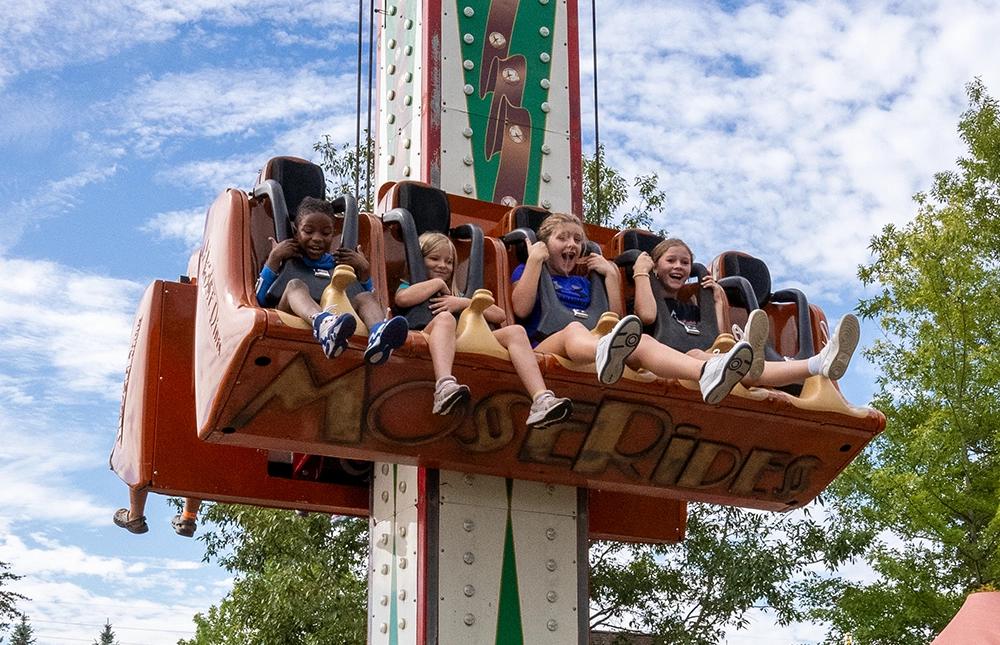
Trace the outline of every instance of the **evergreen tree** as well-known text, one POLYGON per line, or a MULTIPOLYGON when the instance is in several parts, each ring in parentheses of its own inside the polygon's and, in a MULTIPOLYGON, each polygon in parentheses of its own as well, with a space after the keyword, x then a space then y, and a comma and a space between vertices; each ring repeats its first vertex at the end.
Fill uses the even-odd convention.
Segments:
POLYGON ((20 614, 15 607, 18 600, 27 600, 24 596, 17 593, 2 589, 5 584, 18 580, 22 577, 8 572, 9 566, 6 562, 0 562, 0 629, 7 629, 10 625, 10 619, 17 618, 20 614))
POLYGON ((21 614, 21 620, 10 633, 10 645, 31 645, 37 641, 33 636, 33 629, 28 621, 28 616, 21 614))
POLYGON ((100 635, 93 645, 118 645, 109 619, 106 619, 106 622, 100 635))

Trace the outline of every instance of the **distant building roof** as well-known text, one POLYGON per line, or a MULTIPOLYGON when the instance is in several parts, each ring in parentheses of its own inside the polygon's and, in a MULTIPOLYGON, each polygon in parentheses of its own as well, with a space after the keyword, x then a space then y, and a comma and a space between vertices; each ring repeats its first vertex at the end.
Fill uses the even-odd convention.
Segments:
POLYGON ((653 637, 650 635, 621 632, 590 631, 590 645, 653 645, 653 637))

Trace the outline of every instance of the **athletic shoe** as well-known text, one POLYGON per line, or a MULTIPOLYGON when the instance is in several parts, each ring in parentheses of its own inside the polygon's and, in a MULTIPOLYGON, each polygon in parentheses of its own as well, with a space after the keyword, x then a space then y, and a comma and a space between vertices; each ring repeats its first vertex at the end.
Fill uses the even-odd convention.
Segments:
POLYGON ((193 537, 197 527, 197 525, 194 519, 186 518, 181 515, 176 515, 171 522, 173 528, 177 534, 186 537, 193 537))
POLYGON ((124 508, 117 510, 113 517, 114 524, 135 534, 145 534, 148 530, 148 526, 146 522, 146 517, 142 517, 131 520, 128 519, 129 510, 124 508))
POLYGON ((466 402, 471 398, 470 389, 465 385, 457 383, 456 379, 453 377, 443 377, 436 386, 434 396, 434 400, 433 413, 437 415, 447 415, 457 406, 466 402))
POLYGON ((749 371, 753 360, 753 350, 750 344, 744 340, 735 344, 728 353, 712 357, 704 364, 699 382, 704 401, 711 405, 717 404, 723 400, 749 371))
POLYGON ((827 344, 820 352, 821 362, 820 373, 832 380, 838 380, 843 377, 859 341, 860 333, 860 327, 857 318, 852 314, 846 314, 838 325, 827 344))
POLYGON ((535 399, 531 407, 529 416, 526 425, 530 428, 543 429, 567 418, 572 415, 573 409, 572 401, 568 398, 557 398, 551 390, 544 390, 535 399))
POLYGON ((350 338, 356 329, 357 322, 353 315, 345 313, 338 316, 323 311, 313 319, 314 336, 320 343, 327 358, 333 359, 340 355, 347 347, 350 338))
POLYGON ((642 331, 642 326, 638 316, 630 315, 621 319, 609 333, 598 340, 596 351, 596 364, 599 382, 606 384, 613 384, 620 378, 624 371, 626 361, 639 344, 642 331))
POLYGON ((769 319, 766 313, 760 309, 756 309, 750 312, 745 329, 740 334, 736 336, 737 340, 744 340, 749 343, 753 351, 753 361, 746 377, 753 380, 758 379, 764 371, 765 353, 765 347, 769 333, 769 319))
POLYGON ((406 319, 401 316, 396 316, 387 321, 375 323, 371 329, 368 346, 364 355, 365 361, 372 365, 379 365, 387 361, 391 354, 392 350, 399 348, 406 342, 408 334, 408 325, 406 319))

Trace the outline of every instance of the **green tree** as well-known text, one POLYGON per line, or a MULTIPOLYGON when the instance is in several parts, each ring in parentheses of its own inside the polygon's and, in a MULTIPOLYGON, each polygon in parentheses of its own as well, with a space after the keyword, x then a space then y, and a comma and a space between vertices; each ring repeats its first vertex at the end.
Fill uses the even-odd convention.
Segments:
POLYGON ((374 142, 366 129, 361 149, 348 143, 338 145, 332 142, 329 135, 323 135, 320 141, 314 144, 314 150, 322 155, 320 163, 326 173, 328 197, 336 197, 343 194, 353 194, 358 200, 361 212, 374 212, 374 193, 378 190, 374 183, 374 142))
POLYGON ((118 645, 109 619, 106 619, 102 632, 97 640, 94 641, 93 645, 118 645))
POLYGON ((206 507, 201 519, 216 526, 201 538, 206 542, 206 560, 215 560, 235 576, 233 589, 218 605, 195 617, 196 633, 193 639, 180 642, 187 645, 249 645, 337 643, 363 645, 366 638, 367 522, 362 519, 329 516, 316 513, 302 518, 291 512, 241 506, 216 504, 206 507))
POLYGON ((0 629, 7 629, 10 625, 10 620, 22 615, 17 611, 16 606, 17 601, 22 600, 27 600, 23 595, 7 590, 2 589, 3 586, 9 583, 20 579, 21 577, 10 572, 8 563, 0 562, 0 629))
POLYGON ((14 628, 10 633, 10 645, 31 645, 37 641, 33 636, 33 629, 28 621, 28 617, 22 614, 20 622, 14 628))
POLYGON ((865 354, 881 371, 875 405, 887 415, 887 428, 833 486, 842 518, 892 537, 873 542, 864 556, 880 577, 875 583, 863 584, 834 579, 811 590, 815 616, 833 624, 831 639, 850 630, 859 643, 925 644, 950 621, 970 591, 998 586, 1000 573, 1000 243, 1000 107, 978 79, 966 87, 970 102, 957 127, 969 153, 958 160, 958 170, 936 174, 930 191, 916 195, 917 216, 906 226, 887 225, 871 242, 872 263, 860 269, 859 276, 876 294, 860 303, 860 314, 879 323, 885 333, 865 354))
MULTIPOLYGON (((624 229, 635 228, 652 230, 654 217, 662 212, 665 201, 665 193, 658 188, 658 173, 637 176, 632 185, 638 189, 639 202, 620 217, 620 221, 616 222, 616 214, 620 208, 628 199, 628 183, 618 170, 608 165, 606 161, 604 146, 600 144, 593 157, 582 156, 584 221, 593 224, 624 229)), ((661 230, 657 233, 665 237, 666 233, 661 230)))

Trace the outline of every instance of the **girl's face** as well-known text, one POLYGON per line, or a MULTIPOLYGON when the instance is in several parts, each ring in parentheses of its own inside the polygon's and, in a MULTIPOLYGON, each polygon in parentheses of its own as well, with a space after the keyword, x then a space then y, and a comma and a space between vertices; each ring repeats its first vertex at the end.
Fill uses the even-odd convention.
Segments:
POLYGON ((546 263, 550 273, 568 277, 575 268, 577 259, 582 255, 582 246, 584 238, 583 228, 578 224, 566 223, 558 226, 551 234, 546 243, 550 259, 546 263))
POLYGON ((690 277, 692 265, 692 259, 690 254, 684 246, 671 246, 657 261, 654 269, 657 279, 666 291, 668 296, 674 296, 690 277))
POLYGON ((334 226, 330 217, 324 213, 308 212, 302 214, 293 225, 294 237, 304 256, 317 262, 329 250, 334 237, 334 226))
POLYGON ((450 281, 454 268, 454 259, 449 248, 445 245, 428 253, 424 258, 425 264, 429 278, 441 278, 446 284, 450 281))

